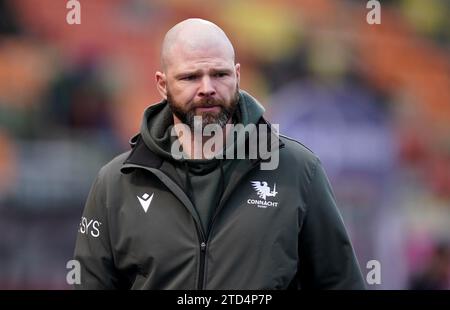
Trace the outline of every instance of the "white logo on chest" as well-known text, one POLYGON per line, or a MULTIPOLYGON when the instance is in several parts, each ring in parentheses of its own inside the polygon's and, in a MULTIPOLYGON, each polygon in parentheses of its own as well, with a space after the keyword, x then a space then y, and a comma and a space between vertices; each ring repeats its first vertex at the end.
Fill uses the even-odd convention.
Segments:
POLYGON ((137 196, 138 199, 141 205, 144 210, 145 214, 146 213, 151 203, 152 199, 154 195, 153 193, 151 196, 146 193, 143 193, 145 194, 141 197, 137 196))
POLYGON ((276 190, 276 183, 274 183, 273 190, 271 190, 271 189, 267 182, 254 181, 250 181, 259 198, 264 199, 262 200, 249 199, 248 198, 247 203, 251 205, 255 205, 259 208, 276 207, 278 206, 278 202, 271 201, 267 201, 267 197, 273 197, 275 198, 278 193, 276 190))

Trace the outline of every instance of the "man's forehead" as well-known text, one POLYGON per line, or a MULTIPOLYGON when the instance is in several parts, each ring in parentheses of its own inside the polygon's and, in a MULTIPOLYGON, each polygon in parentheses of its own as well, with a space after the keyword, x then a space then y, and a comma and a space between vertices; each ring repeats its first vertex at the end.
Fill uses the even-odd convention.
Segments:
POLYGON ((208 65, 214 67, 232 67, 234 64, 234 59, 233 54, 225 49, 219 47, 193 48, 189 46, 185 46, 179 45, 173 49, 171 54, 168 58, 168 65, 178 69, 191 69, 199 67, 197 66, 208 65))
POLYGON ((181 62, 195 61, 208 58, 222 58, 224 62, 230 62, 234 65, 234 48, 224 32, 216 25, 204 20, 196 19, 188 19, 174 26, 166 35, 163 44, 161 59, 164 68, 167 69, 167 66, 181 62))

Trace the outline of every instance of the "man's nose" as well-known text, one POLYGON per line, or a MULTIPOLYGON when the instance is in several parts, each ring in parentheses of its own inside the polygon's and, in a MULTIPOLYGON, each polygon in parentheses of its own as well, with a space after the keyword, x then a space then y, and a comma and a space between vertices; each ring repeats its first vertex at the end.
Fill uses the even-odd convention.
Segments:
POLYGON ((202 78, 200 88, 198 94, 201 97, 207 97, 214 96, 216 93, 214 86, 210 78, 211 77, 206 76, 202 78))

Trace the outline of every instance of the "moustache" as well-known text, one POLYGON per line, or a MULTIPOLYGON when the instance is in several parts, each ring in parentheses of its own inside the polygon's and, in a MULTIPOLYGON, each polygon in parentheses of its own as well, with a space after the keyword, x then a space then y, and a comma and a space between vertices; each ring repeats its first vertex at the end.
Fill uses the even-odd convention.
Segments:
POLYGON ((214 106, 218 106, 223 107, 224 105, 224 104, 223 100, 210 98, 206 98, 194 103, 191 105, 191 109, 200 108, 205 108, 214 106))

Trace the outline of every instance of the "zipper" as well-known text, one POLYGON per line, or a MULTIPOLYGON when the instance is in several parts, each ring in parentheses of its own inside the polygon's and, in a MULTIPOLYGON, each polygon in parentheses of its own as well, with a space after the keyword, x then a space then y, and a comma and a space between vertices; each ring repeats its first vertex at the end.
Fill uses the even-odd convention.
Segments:
MULTIPOLYGON (((198 282, 198 290, 202 290, 206 288, 204 288, 204 279, 206 275, 205 261, 206 257, 207 244, 209 244, 212 229, 216 218, 225 204, 226 200, 223 200, 219 205, 215 211, 211 221, 210 222, 207 229, 206 238, 201 242, 200 247, 200 266, 198 282)), ((245 175, 255 167, 259 164, 260 161, 256 161, 243 175, 245 175)), ((200 235, 204 236, 203 231, 201 229, 202 234, 200 235)), ((240 181, 239 182, 234 186, 237 186, 240 181)))
POLYGON ((205 236, 203 229, 201 225, 199 226, 196 222, 196 228, 198 237, 200 241, 200 250, 199 269, 197 281, 197 290, 203 290, 205 273, 206 247, 207 249, 207 239, 205 236))
MULTIPOLYGON (((205 265, 206 248, 209 243, 212 229, 214 224, 215 220, 223 207, 228 198, 222 201, 217 208, 208 226, 206 234, 206 243, 204 240, 200 245, 200 249, 201 253, 200 260, 200 268, 198 286, 199 291, 204 289, 203 284, 203 280, 206 274, 205 265)), ((241 182, 243 176, 247 175, 247 173, 255 168, 261 161, 261 159, 259 159, 249 168, 243 173, 241 177, 235 185, 235 189, 240 181, 241 182)), ((284 149, 284 144, 279 145, 279 150, 284 149)), ((201 232, 203 232, 203 228, 201 228, 201 232)), ((203 237, 205 235, 202 233, 203 237)))
POLYGON ((199 271, 198 286, 198 290, 203 290, 204 282, 204 277, 206 272, 205 268, 206 250, 206 243, 204 240, 200 245, 200 258, 199 271))

